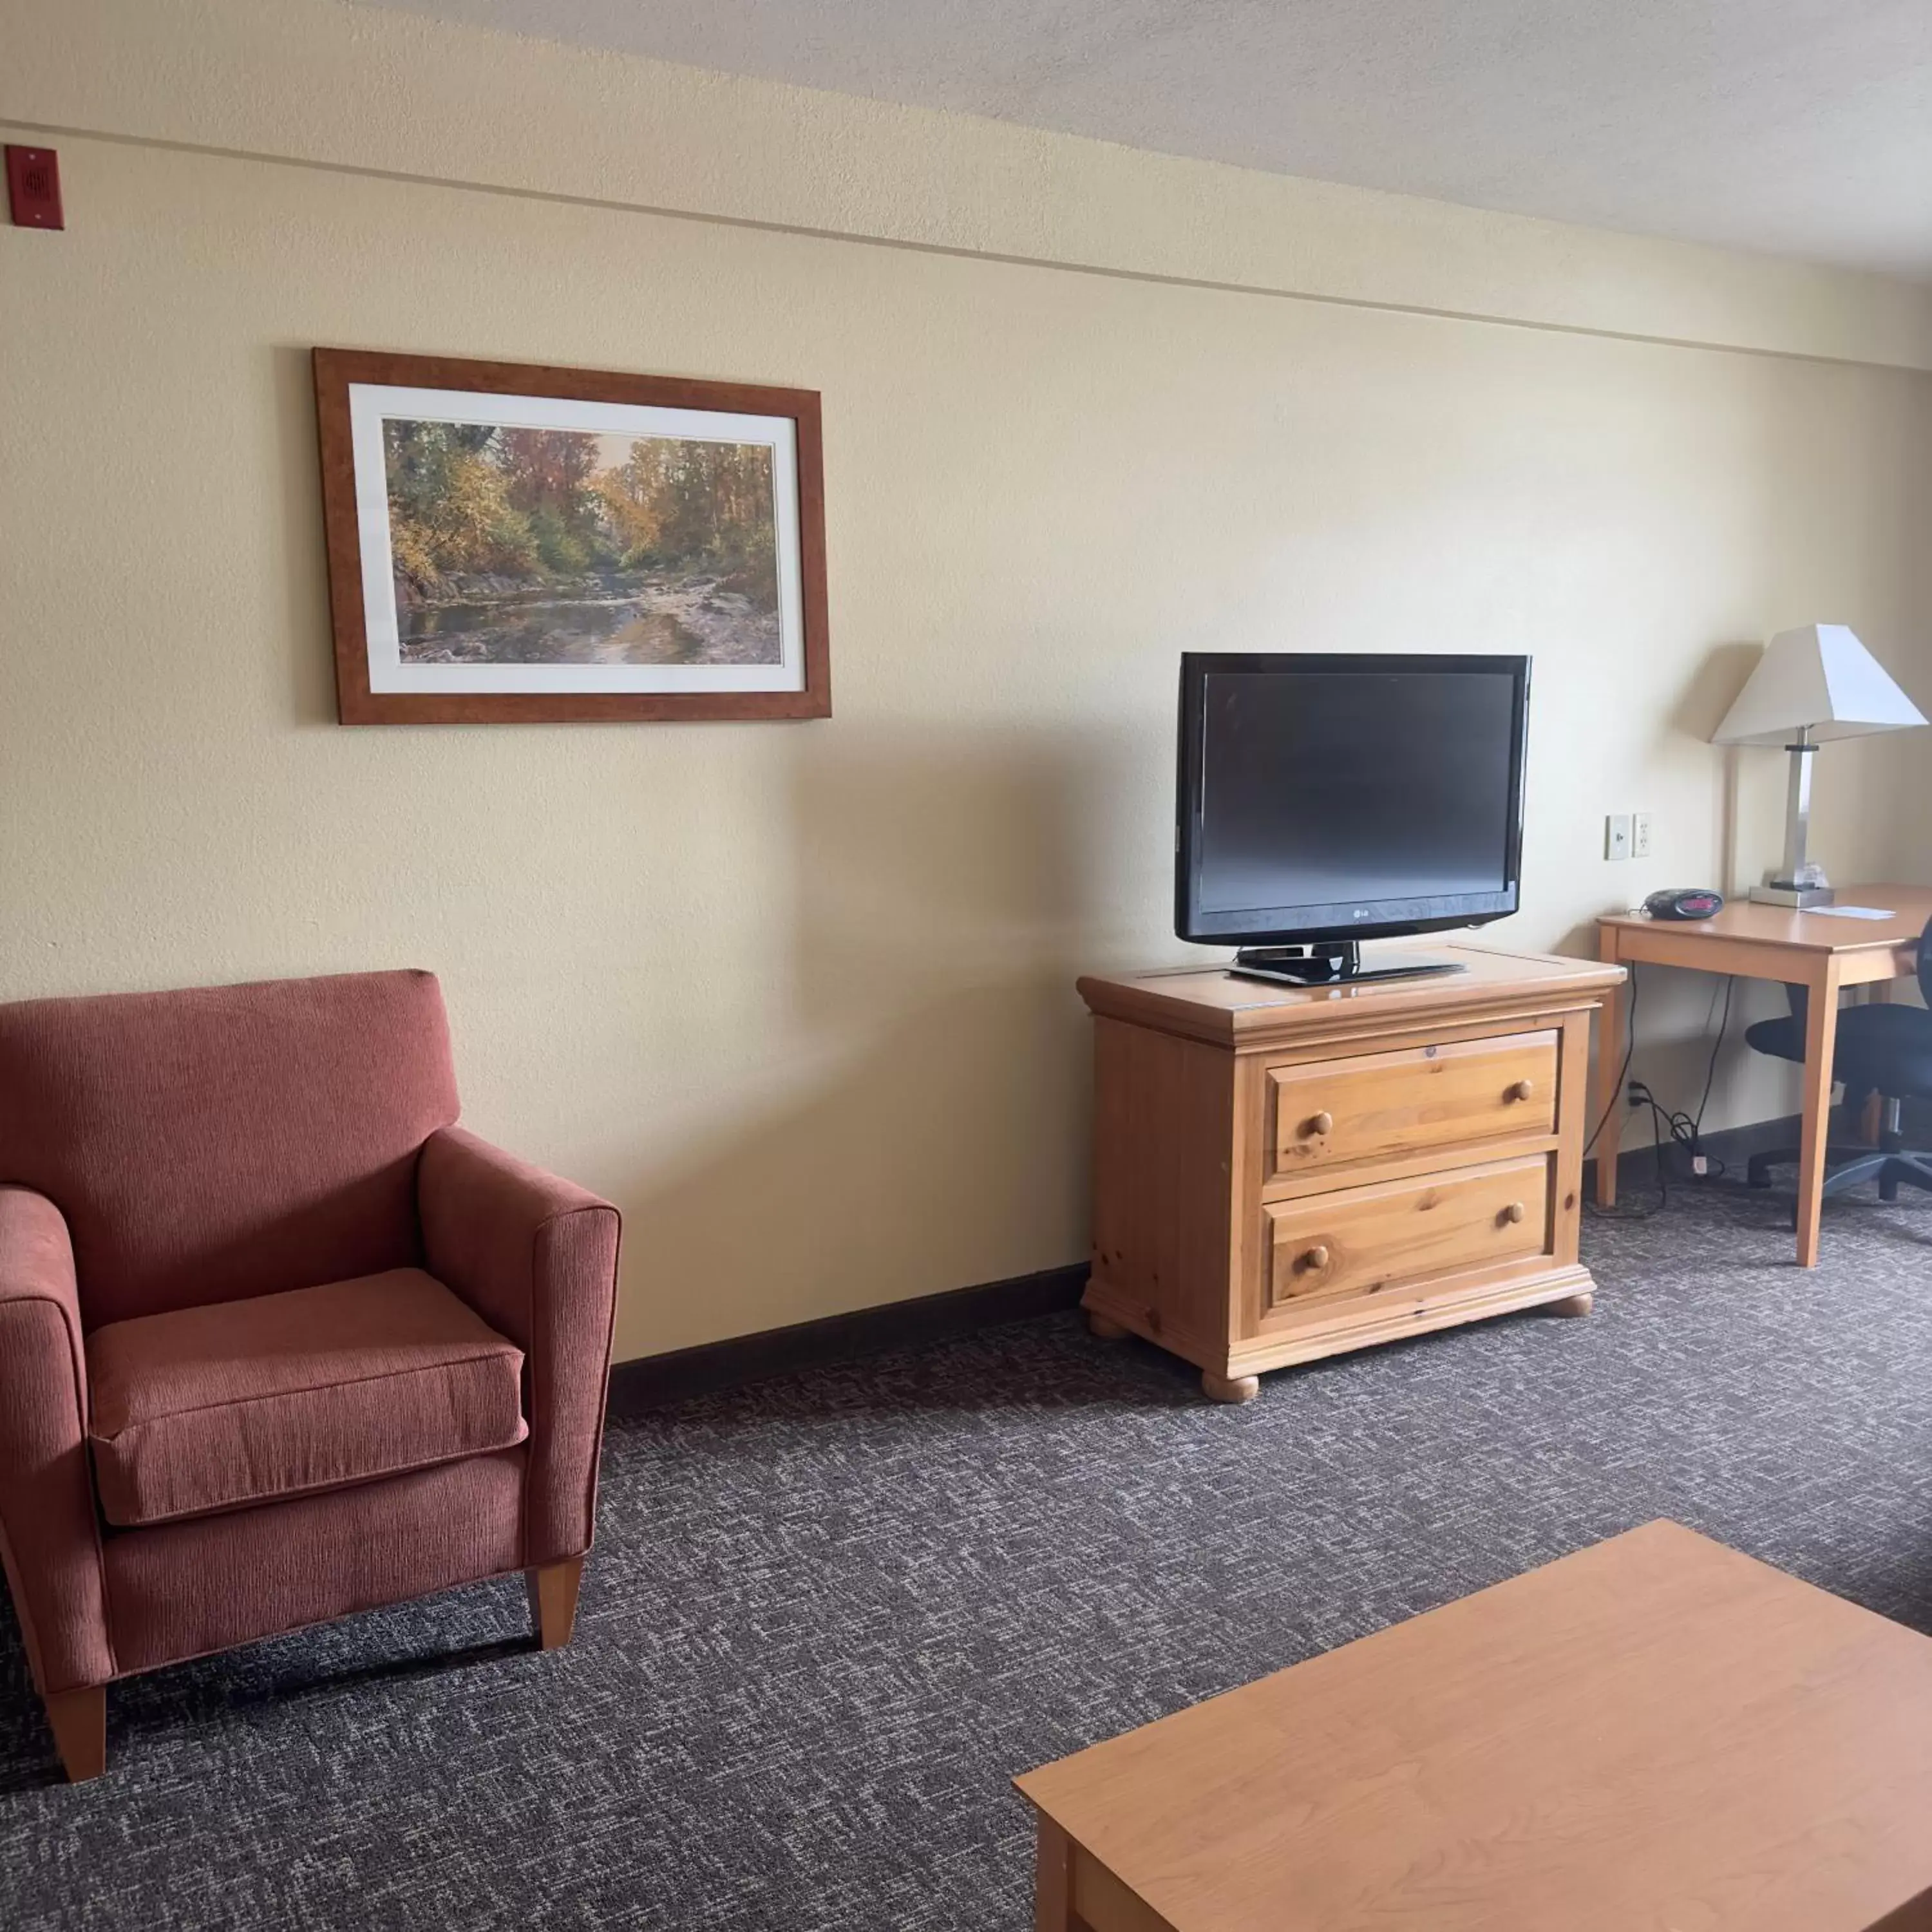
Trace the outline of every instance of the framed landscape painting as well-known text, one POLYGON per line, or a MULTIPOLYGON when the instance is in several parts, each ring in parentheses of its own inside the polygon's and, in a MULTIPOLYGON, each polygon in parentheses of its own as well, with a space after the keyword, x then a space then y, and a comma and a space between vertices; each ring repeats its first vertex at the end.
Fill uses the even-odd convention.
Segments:
POLYGON ((819 400, 817 393, 762 386, 317 348, 314 358, 340 719, 345 724, 811 718, 830 713, 819 400))

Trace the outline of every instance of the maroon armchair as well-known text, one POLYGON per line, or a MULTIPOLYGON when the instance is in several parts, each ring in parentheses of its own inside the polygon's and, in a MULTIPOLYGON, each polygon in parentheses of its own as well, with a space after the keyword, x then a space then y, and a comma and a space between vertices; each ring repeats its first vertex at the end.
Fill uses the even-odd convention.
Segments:
POLYGON ((614 1301, 619 1216, 607 1202, 500 1152, 461 1129, 441 992, 430 974, 388 972, 194 990, 0 1004, 0 1551, 32 1671, 69 1777, 93 1776, 104 1764, 104 1688, 110 1681, 296 1627, 486 1577, 525 1570, 544 1647, 568 1640, 583 1556, 590 1544, 614 1301))

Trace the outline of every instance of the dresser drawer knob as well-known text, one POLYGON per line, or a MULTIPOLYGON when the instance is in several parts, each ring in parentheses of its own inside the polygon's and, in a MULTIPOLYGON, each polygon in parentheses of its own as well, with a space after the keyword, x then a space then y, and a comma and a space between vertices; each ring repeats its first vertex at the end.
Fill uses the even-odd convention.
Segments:
POLYGON ((1517 1081, 1508 1089, 1505 1096, 1507 1100, 1517 1102, 1528 1101, 1534 1096, 1535 1088, 1533 1080, 1526 1078, 1517 1081))
POLYGON ((1301 1258, 1304 1266, 1312 1270, 1321 1270, 1328 1268, 1330 1258, 1330 1250, 1327 1244, 1318 1243, 1306 1250, 1301 1258))
POLYGON ((1306 1136, 1322 1136, 1331 1132, 1334 1125, 1333 1116, 1329 1112, 1322 1111, 1315 1114, 1304 1123, 1304 1132, 1306 1136))
POLYGON ((1503 1210, 1502 1219, 1510 1224, 1520 1224, 1526 1220, 1526 1209, 1524 1204, 1520 1202, 1512 1202, 1503 1210))

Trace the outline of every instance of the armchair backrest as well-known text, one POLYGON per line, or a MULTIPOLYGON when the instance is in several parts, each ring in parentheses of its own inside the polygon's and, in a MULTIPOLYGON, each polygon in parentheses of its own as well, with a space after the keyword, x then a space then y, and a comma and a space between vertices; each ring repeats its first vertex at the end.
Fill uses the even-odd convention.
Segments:
POLYGON ((439 982, 427 971, 388 971, 154 993, 44 1000, 0 1005, 0 1179, 46 1194, 65 1215, 74 1244, 82 1321, 88 1330, 115 1320, 344 1279, 420 1262, 415 1170, 422 1144, 459 1111, 439 982))

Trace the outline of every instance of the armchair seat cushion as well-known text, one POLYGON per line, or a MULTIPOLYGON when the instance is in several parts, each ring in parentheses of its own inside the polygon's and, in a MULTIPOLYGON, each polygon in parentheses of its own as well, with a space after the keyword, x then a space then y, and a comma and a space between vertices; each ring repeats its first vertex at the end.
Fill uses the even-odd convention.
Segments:
POLYGON ((329 1284, 116 1322, 95 1329, 86 1341, 92 1411, 88 1428, 101 1510, 110 1525, 133 1528, 349 1486, 514 1445, 527 1435, 520 1398, 523 1353, 441 1283, 418 1268, 402 1268, 329 1284))

